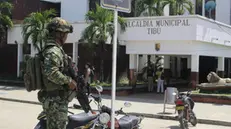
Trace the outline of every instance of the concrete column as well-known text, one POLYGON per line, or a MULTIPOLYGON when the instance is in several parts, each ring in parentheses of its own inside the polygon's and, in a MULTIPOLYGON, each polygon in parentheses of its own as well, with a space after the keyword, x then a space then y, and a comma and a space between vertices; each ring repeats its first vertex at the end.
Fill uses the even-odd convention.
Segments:
POLYGON ((223 78, 224 76, 225 62, 225 58, 223 57, 218 57, 218 75, 223 78))
POLYGON ((177 77, 180 78, 181 76, 181 57, 178 56, 177 59, 177 77))
MULTIPOLYGON (((161 65, 162 69, 164 66, 164 56, 159 56, 163 58, 160 60, 161 65)), ((167 60, 170 60, 168 57, 167 60)), ((170 63, 170 62, 169 61, 169 63, 170 63)))
POLYGON ((147 67, 147 55, 141 55, 143 56, 139 58, 139 70, 142 70, 146 65, 147 67))
POLYGON ((17 46, 17 77, 21 76, 20 75, 20 62, 24 61, 23 60, 23 44, 18 43, 17 46))
POLYGON ((139 55, 137 53, 136 58, 136 71, 138 75, 139 69, 139 55))
POLYGON ((164 69, 170 69, 170 56, 164 56, 164 69))
POLYGON ((199 55, 191 55, 191 76, 192 88, 196 88, 196 84, 198 84, 199 80, 199 55))
POLYGON ((33 56, 39 52, 34 48, 33 44, 29 45, 31 46, 31 56, 33 56))
POLYGON ((167 83, 167 85, 169 85, 170 77, 171 77, 170 64, 170 56, 164 56, 164 73, 165 79, 167 83))
POLYGON ((129 57, 129 81, 130 85, 134 85, 135 83, 135 71, 137 68, 136 69, 137 65, 137 55, 135 54, 130 54, 129 57))
POLYGON ((73 59, 72 57, 73 63, 74 61, 77 66, 78 62, 78 42, 74 42, 76 43, 73 43, 73 59))
POLYGON ((191 67, 191 55, 187 57, 187 67, 188 79, 190 79, 191 67))
POLYGON ((169 11, 170 7, 169 9, 169 4, 165 6, 164 9, 164 16, 169 16, 169 11))

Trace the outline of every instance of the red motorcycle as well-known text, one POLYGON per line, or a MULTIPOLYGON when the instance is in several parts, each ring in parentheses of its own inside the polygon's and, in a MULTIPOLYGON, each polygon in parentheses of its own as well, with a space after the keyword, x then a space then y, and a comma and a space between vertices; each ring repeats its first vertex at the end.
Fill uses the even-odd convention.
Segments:
POLYGON ((188 129, 188 122, 189 122, 194 126, 196 126, 197 122, 197 119, 195 113, 194 114, 193 109, 195 104, 194 101, 190 98, 191 92, 189 91, 186 93, 173 93, 173 95, 177 95, 176 102, 175 100, 176 108, 176 109, 178 113, 178 119, 180 123, 180 127, 183 129, 188 129))

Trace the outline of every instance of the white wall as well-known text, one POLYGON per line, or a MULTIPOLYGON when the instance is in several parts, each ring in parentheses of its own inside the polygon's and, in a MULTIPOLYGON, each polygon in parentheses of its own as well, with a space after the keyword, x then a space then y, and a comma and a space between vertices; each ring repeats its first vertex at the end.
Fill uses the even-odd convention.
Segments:
POLYGON ((230 25, 230 19, 231 13, 230 15, 231 9, 230 10, 231 1, 229 0, 216 0, 216 5, 217 3, 216 10, 216 20, 230 25))
MULTIPOLYGON (((84 30, 88 25, 86 22, 74 22, 76 23, 72 23, 73 29, 74 32, 69 34, 67 39, 66 42, 67 43, 72 43, 76 42, 81 38, 82 34, 82 33, 84 30)), ((21 32, 22 30, 21 25, 18 24, 13 27, 13 28, 8 30, 8 37, 7 41, 8 39, 8 44, 15 44, 14 42, 16 41, 21 44, 23 41, 21 32)), ((111 37, 108 37, 108 39, 106 43, 111 43, 111 37)), ((121 45, 125 45, 123 41, 119 42, 120 44, 121 45)), ((119 34, 119 30, 121 29, 118 29, 118 36, 119 34)), ((31 41, 29 38, 29 43, 31 43, 31 41)))
POLYGON ((222 45, 214 44, 205 42, 195 41, 157 41, 153 42, 149 41, 144 42, 146 41, 138 42, 140 41, 134 42, 127 42, 126 45, 126 53, 129 54, 150 54, 169 55, 199 55, 210 56, 231 57, 231 47, 226 46, 222 45), (155 50, 155 43, 160 43, 160 50, 158 51, 155 50))
POLYGON ((195 40, 196 38, 196 30, 195 26, 196 22, 196 18, 191 16, 161 16, 159 17, 141 17, 127 18, 127 24, 128 24, 126 32, 120 34, 119 36, 120 40, 131 40, 135 41, 154 40, 195 40), (165 23, 166 21, 169 22, 173 23, 173 24, 165 25, 158 26, 158 22, 165 23), (157 31, 158 29, 158 33, 155 33, 156 29, 157 31), (177 24, 174 23, 179 23, 177 24), (155 32, 153 33, 150 32, 155 32))
POLYGON ((15 26, 10 29, 8 29, 7 40, 8 44, 15 44, 15 40, 16 41, 20 44, 23 42, 22 35, 21 33, 22 29, 20 25, 13 25, 15 26))
MULTIPOLYGON (((192 15, 194 16, 174 16, 164 17, 166 16, 160 17, 152 17, 146 18, 148 17, 139 18, 141 17, 135 18, 131 18, 127 19, 128 22, 133 21, 152 21, 153 23, 152 27, 143 26, 139 27, 128 27, 126 28, 126 32, 120 33, 118 32, 119 39, 122 43, 126 43, 126 41, 133 42, 131 41, 138 42, 136 41, 141 41, 141 45, 142 45, 142 41, 146 42, 149 41, 151 42, 156 41, 189 41, 193 40, 194 41, 196 40, 204 42, 218 44, 222 45, 231 46, 231 26, 202 17, 197 15, 192 15), (156 21, 161 20, 173 20, 174 22, 180 20, 182 24, 183 19, 184 20, 188 20, 189 25, 191 26, 168 26, 156 27, 156 21), (148 34, 148 28, 157 28, 161 29, 161 30, 160 34, 148 34), (219 39, 217 40, 212 40, 214 39, 219 39)), ((70 34, 67 40, 67 43, 71 43, 76 42, 79 40, 83 31, 87 25, 87 23, 83 22, 76 22, 72 24, 74 28, 74 33, 70 34)), ((21 26, 16 24, 13 28, 8 30, 8 44, 14 44, 15 39, 18 43, 22 43, 21 26)), ((156 49, 153 45, 151 49, 156 49)))
POLYGON ((128 18, 127 20, 128 24, 127 31, 124 33, 120 33, 119 38, 121 39, 119 40, 130 41, 145 41, 166 40, 177 40, 184 41, 197 40, 211 43, 224 45, 229 46, 231 46, 231 26, 228 25, 220 22, 197 15, 191 15, 187 16, 180 16, 158 17, 128 18), (188 20, 188 24, 190 24, 190 26, 183 26, 181 25, 177 26, 173 26, 169 25, 163 26, 160 27, 156 26, 156 22, 161 20, 162 21, 181 21, 181 23, 184 21, 188 20), (148 29, 150 29, 151 28, 157 28, 161 31, 160 32, 159 34, 149 34, 148 29), (147 25, 147 22, 152 22, 153 25, 147 25), (138 24, 139 24, 138 27, 133 25, 138 24))
POLYGON ((196 32, 197 37, 196 39, 200 41, 208 42, 212 42, 218 44, 224 45, 231 46, 231 26, 229 26, 225 24, 220 23, 213 20, 209 20, 205 18, 199 18, 201 19, 197 19, 197 24, 196 29, 197 27, 197 32, 196 32))
POLYGON ((62 0, 61 5, 61 17, 70 22, 83 21, 84 21, 85 17, 85 14, 88 12, 89 8, 89 4, 88 0, 62 0))
POLYGON ((65 42, 70 43, 76 42, 81 38, 82 34, 82 33, 84 30, 88 25, 87 23, 83 22, 78 22, 80 23, 76 23, 72 24, 74 32, 68 35, 67 41, 65 42))
MULTIPOLYGON (((83 30, 89 25, 84 22, 78 22, 80 23, 75 23, 71 24, 73 25, 74 32, 68 35, 68 37, 66 43, 73 43, 78 41, 81 37, 83 30)), ((21 33, 22 29, 20 25, 15 25, 13 28, 8 30, 8 34, 7 37, 8 35, 7 41, 8 39, 8 44, 15 44, 14 42, 16 41, 21 44, 23 42, 22 35, 21 33)), ((29 38, 29 43, 31 43, 31 41, 29 38)))

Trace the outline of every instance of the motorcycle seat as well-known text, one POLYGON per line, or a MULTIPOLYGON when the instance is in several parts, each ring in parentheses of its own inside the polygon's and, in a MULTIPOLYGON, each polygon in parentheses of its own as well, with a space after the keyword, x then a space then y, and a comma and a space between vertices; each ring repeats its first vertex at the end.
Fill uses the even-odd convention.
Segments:
POLYGON ((97 118, 98 115, 93 115, 95 114, 88 116, 90 115, 85 114, 87 113, 82 113, 80 114, 76 114, 68 116, 69 122, 69 123, 72 127, 76 127, 85 125, 91 121, 97 118))
POLYGON ((118 122, 119 122, 119 125, 121 129, 131 129, 138 125, 139 123, 139 118, 137 116, 133 116, 129 115, 128 116, 124 116, 120 118, 118 122))

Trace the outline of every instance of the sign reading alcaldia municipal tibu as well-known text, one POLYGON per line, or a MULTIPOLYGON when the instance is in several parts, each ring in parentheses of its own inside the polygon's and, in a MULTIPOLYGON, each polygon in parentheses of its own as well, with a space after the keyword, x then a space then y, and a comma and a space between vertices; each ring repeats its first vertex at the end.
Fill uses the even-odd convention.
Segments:
POLYGON ((170 19, 160 20, 161 19, 155 20, 132 20, 128 19, 127 22, 127 27, 130 28, 146 28, 147 30, 147 34, 153 35, 157 34, 161 34, 161 31, 162 27, 175 27, 186 26, 184 27, 190 26, 189 20, 187 19, 172 19, 174 20, 170 19))

